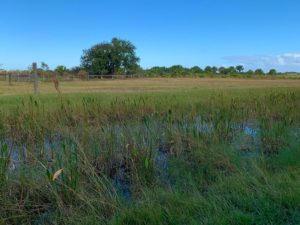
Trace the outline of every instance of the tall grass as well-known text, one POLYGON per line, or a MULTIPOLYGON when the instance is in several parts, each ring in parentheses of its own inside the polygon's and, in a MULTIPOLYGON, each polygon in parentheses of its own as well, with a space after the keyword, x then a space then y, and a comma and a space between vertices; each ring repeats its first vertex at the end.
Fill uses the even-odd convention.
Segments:
POLYGON ((14 104, 8 103, 9 107, 2 106, 0 130, 1 136, 0 169, 0 224, 296 224, 300 223, 300 201, 299 194, 300 162, 299 151, 300 91, 296 89, 255 89, 218 91, 216 90, 161 93, 128 94, 123 96, 89 95, 26 97, 14 100, 14 104))

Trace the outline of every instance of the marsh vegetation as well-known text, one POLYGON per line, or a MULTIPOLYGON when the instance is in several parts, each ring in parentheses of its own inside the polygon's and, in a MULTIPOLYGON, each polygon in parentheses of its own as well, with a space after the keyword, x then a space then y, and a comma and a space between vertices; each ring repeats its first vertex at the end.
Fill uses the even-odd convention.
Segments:
POLYGON ((46 95, 38 97, 9 97, 1 98, 0 125, 0 224, 165 224, 300 224, 300 197, 299 193, 300 179, 300 92, 298 88, 231 89, 189 89, 185 91, 175 90, 167 92, 137 93, 76 94, 59 96, 53 95, 46 95))

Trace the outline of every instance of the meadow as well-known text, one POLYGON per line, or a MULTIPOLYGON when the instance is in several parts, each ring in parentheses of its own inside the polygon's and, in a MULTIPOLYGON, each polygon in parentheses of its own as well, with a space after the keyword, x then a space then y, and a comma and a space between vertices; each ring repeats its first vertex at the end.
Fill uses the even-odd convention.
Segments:
POLYGON ((300 80, 216 79, 176 78, 172 79, 155 78, 119 80, 61 82, 62 95, 56 94, 52 83, 40 83, 40 96, 31 96, 32 84, 0 85, 0 204, 0 224, 112 224, 116 225, 135 224, 208 224, 248 225, 259 224, 300 224, 300 80))
MULTIPOLYGON (((74 93, 124 93, 147 92, 165 92, 177 90, 184 91, 194 89, 200 90, 207 89, 225 89, 260 88, 293 87, 297 88, 300 87, 300 79, 279 79, 277 75, 277 78, 268 77, 262 78, 204 78, 143 78, 119 79, 114 80, 108 79, 101 80, 97 79, 88 81, 79 80, 69 81, 60 81, 60 87, 63 94, 74 93)), ((0 81, 0 96, 15 95, 28 95, 33 93, 33 82, 13 82, 10 87, 6 81, 0 81)), ((53 94, 57 93, 51 81, 39 83, 39 92, 42 94, 53 94)))

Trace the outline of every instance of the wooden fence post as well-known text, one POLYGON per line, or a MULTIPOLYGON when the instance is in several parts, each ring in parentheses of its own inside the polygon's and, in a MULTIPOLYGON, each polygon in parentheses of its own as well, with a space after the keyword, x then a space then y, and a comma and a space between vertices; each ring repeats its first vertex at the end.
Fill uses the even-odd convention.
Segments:
POLYGON ((11 75, 12 77, 11 73, 7 72, 6 77, 6 81, 8 81, 8 83, 11 87, 12 83, 12 79, 11 75))
POLYGON ((9 85, 12 85, 12 75, 9 73, 8 75, 9 85))
POLYGON ((33 73, 34 79, 34 94, 38 94, 38 82, 37 67, 37 63, 33 63, 32 66, 33 73))

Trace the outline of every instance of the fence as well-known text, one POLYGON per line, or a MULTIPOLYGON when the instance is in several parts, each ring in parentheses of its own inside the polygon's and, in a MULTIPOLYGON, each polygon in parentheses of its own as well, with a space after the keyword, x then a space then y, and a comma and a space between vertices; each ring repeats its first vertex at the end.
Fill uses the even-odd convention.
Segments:
POLYGON ((0 74, 0 80, 10 82, 29 82, 33 81, 33 76, 30 74, 12 74, 8 73, 6 74, 0 74))
MULTIPOLYGON (((140 75, 88 75, 84 77, 78 75, 70 74, 66 74, 62 75, 57 75, 57 79, 60 81, 84 80, 90 80, 99 79, 103 80, 110 79, 127 79, 140 77, 140 75)), ((0 73, 0 81, 5 81, 9 83, 10 84, 14 82, 33 82, 34 80, 34 75, 29 73, 14 73, 9 72, 5 73, 0 73)), ((39 81, 45 81, 43 82, 52 81, 52 77, 56 75, 55 74, 43 75, 38 74, 38 77, 39 81)))
POLYGON ((123 79, 137 77, 136 75, 88 75, 88 79, 123 79))
POLYGON ((34 94, 38 94, 39 86, 39 81, 47 81, 51 80, 54 82, 56 90, 60 93, 59 86, 59 80, 73 80, 75 79, 84 80, 97 79, 95 78, 102 79, 122 79, 131 78, 134 76, 132 75, 88 75, 87 73, 83 74, 84 73, 79 73, 76 75, 68 73, 64 73, 60 76, 57 76, 56 72, 50 71, 39 71, 40 73, 39 75, 38 72, 37 63, 33 62, 35 63, 32 63, 32 71, 0 71, 0 80, 5 81, 7 81, 10 86, 14 82, 33 82, 33 86, 34 94))

